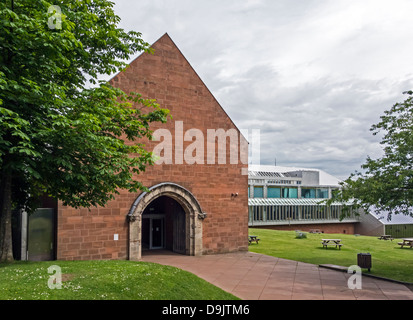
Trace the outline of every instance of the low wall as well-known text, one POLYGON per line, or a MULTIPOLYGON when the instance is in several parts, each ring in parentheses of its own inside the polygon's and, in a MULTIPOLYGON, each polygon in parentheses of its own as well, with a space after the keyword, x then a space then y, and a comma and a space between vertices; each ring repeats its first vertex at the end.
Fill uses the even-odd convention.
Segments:
POLYGON ((285 225, 263 226, 254 226, 253 228, 265 229, 276 230, 280 230, 291 231, 298 230, 308 232, 312 230, 319 230, 323 233, 336 234, 334 233, 343 234, 355 234, 355 223, 335 223, 333 224, 303 224, 285 225))

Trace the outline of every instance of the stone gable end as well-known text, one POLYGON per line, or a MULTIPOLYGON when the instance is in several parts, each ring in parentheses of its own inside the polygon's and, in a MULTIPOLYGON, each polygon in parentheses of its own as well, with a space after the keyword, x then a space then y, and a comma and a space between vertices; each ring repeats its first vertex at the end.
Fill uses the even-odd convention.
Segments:
MULTIPOLYGON (((240 141, 245 143, 244 137, 169 36, 166 34, 153 44, 154 54, 144 53, 131 62, 128 68, 110 80, 111 84, 127 92, 138 92, 145 98, 156 99, 161 107, 169 109, 172 117, 166 124, 155 124, 151 128, 154 132, 159 129, 167 130, 172 136, 173 164, 157 164, 148 168, 136 178, 149 188, 167 183, 176 185, 190 193, 202 209, 202 214, 206 213, 206 217, 187 217, 187 243, 193 243, 190 238, 197 238, 195 246, 187 249, 190 255, 211 254, 248 250, 248 175, 243 173, 247 172, 247 162, 242 163, 240 154, 237 163, 231 164, 231 148, 241 150, 240 141), (202 163, 188 164, 183 156, 185 151, 194 141, 183 141, 182 135, 191 129, 196 129, 203 134, 204 154, 202 163), (236 132, 238 139, 236 145, 227 138, 224 163, 218 164, 218 140, 215 141, 215 148, 207 138, 208 130, 219 130, 236 132), (216 151, 214 164, 208 163, 208 148, 216 151)), ((57 258, 62 260, 99 259, 129 259, 137 256, 133 250, 141 245, 140 240, 141 235, 131 234, 139 230, 131 226, 132 221, 140 221, 141 212, 132 212, 133 205, 141 195, 122 191, 115 199, 102 208, 76 210, 72 208, 64 207, 59 203, 58 214, 58 239, 57 258), (131 239, 138 241, 132 245, 131 239)), ((153 151, 160 141, 144 141, 147 150, 153 151)), ((187 210, 187 216, 191 210, 187 210)))

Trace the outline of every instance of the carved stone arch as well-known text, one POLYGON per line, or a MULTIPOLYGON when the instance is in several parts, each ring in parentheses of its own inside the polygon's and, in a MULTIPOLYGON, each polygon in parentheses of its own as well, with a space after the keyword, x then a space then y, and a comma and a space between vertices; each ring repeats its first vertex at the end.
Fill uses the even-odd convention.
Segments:
POLYGON ((202 222, 206 215, 203 211, 199 203, 190 191, 174 183, 164 183, 151 187, 148 192, 142 193, 136 200, 132 206, 128 215, 129 225, 129 260, 137 260, 141 259, 142 253, 142 215, 147 206, 159 197, 166 196, 172 198, 180 204, 185 212, 186 226, 186 242, 188 255, 197 256, 202 254, 202 222))

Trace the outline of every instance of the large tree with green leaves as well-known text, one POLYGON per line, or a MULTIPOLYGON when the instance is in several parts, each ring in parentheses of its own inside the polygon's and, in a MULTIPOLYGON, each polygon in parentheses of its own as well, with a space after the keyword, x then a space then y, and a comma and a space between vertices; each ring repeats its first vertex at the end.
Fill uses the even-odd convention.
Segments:
POLYGON ((342 188, 336 195, 336 200, 347 202, 351 202, 354 207, 361 208, 368 212, 388 212, 390 220, 393 214, 403 214, 413 216, 413 91, 407 91, 408 97, 404 102, 397 103, 389 110, 384 113, 379 123, 372 126, 371 130, 375 136, 380 133, 384 135, 381 142, 383 149, 383 156, 377 159, 367 158, 366 163, 362 165, 362 171, 354 173, 346 180, 342 184, 342 188))
POLYGON ((40 0, 1 0, 0 5, 0 261, 12 261, 11 220, 13 209, 22 208, 31 213, 35 208, 40 195, 47 194, 63 201, 63 204, 76 207, 104 206, 121 188, 134 192, 145 188, 137 179, 136 175, 145 170, 145 166, 153 164, 152 154, 139 141, 151 137, 150 123, 155 122, 166 122, 168 111, 162 108, 153 100, 144 99, 137 93, 126 93, 99 79, 100 75, 109 75, 120 71, 127 66, 125 61, 139 51, 151 52, 149 45, 141 39, 141 34, 133 31, 127 32, 118 27, 120 20, 114 11, 112 2, 105 0, 57 0, 52 2, 40 0))

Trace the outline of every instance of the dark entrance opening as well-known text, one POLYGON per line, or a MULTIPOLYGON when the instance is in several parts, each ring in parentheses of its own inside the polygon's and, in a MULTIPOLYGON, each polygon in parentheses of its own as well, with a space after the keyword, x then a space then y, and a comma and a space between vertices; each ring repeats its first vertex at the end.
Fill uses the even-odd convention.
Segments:
POLYGON ((175 200, 167 196, 161 196, 150 203, 145 209, 142 215, 142 250, 143 254, 151 250, 165 249, 182 254, 187 254, 186 237, 186 215, 184 210, 180 204, 175 200))

